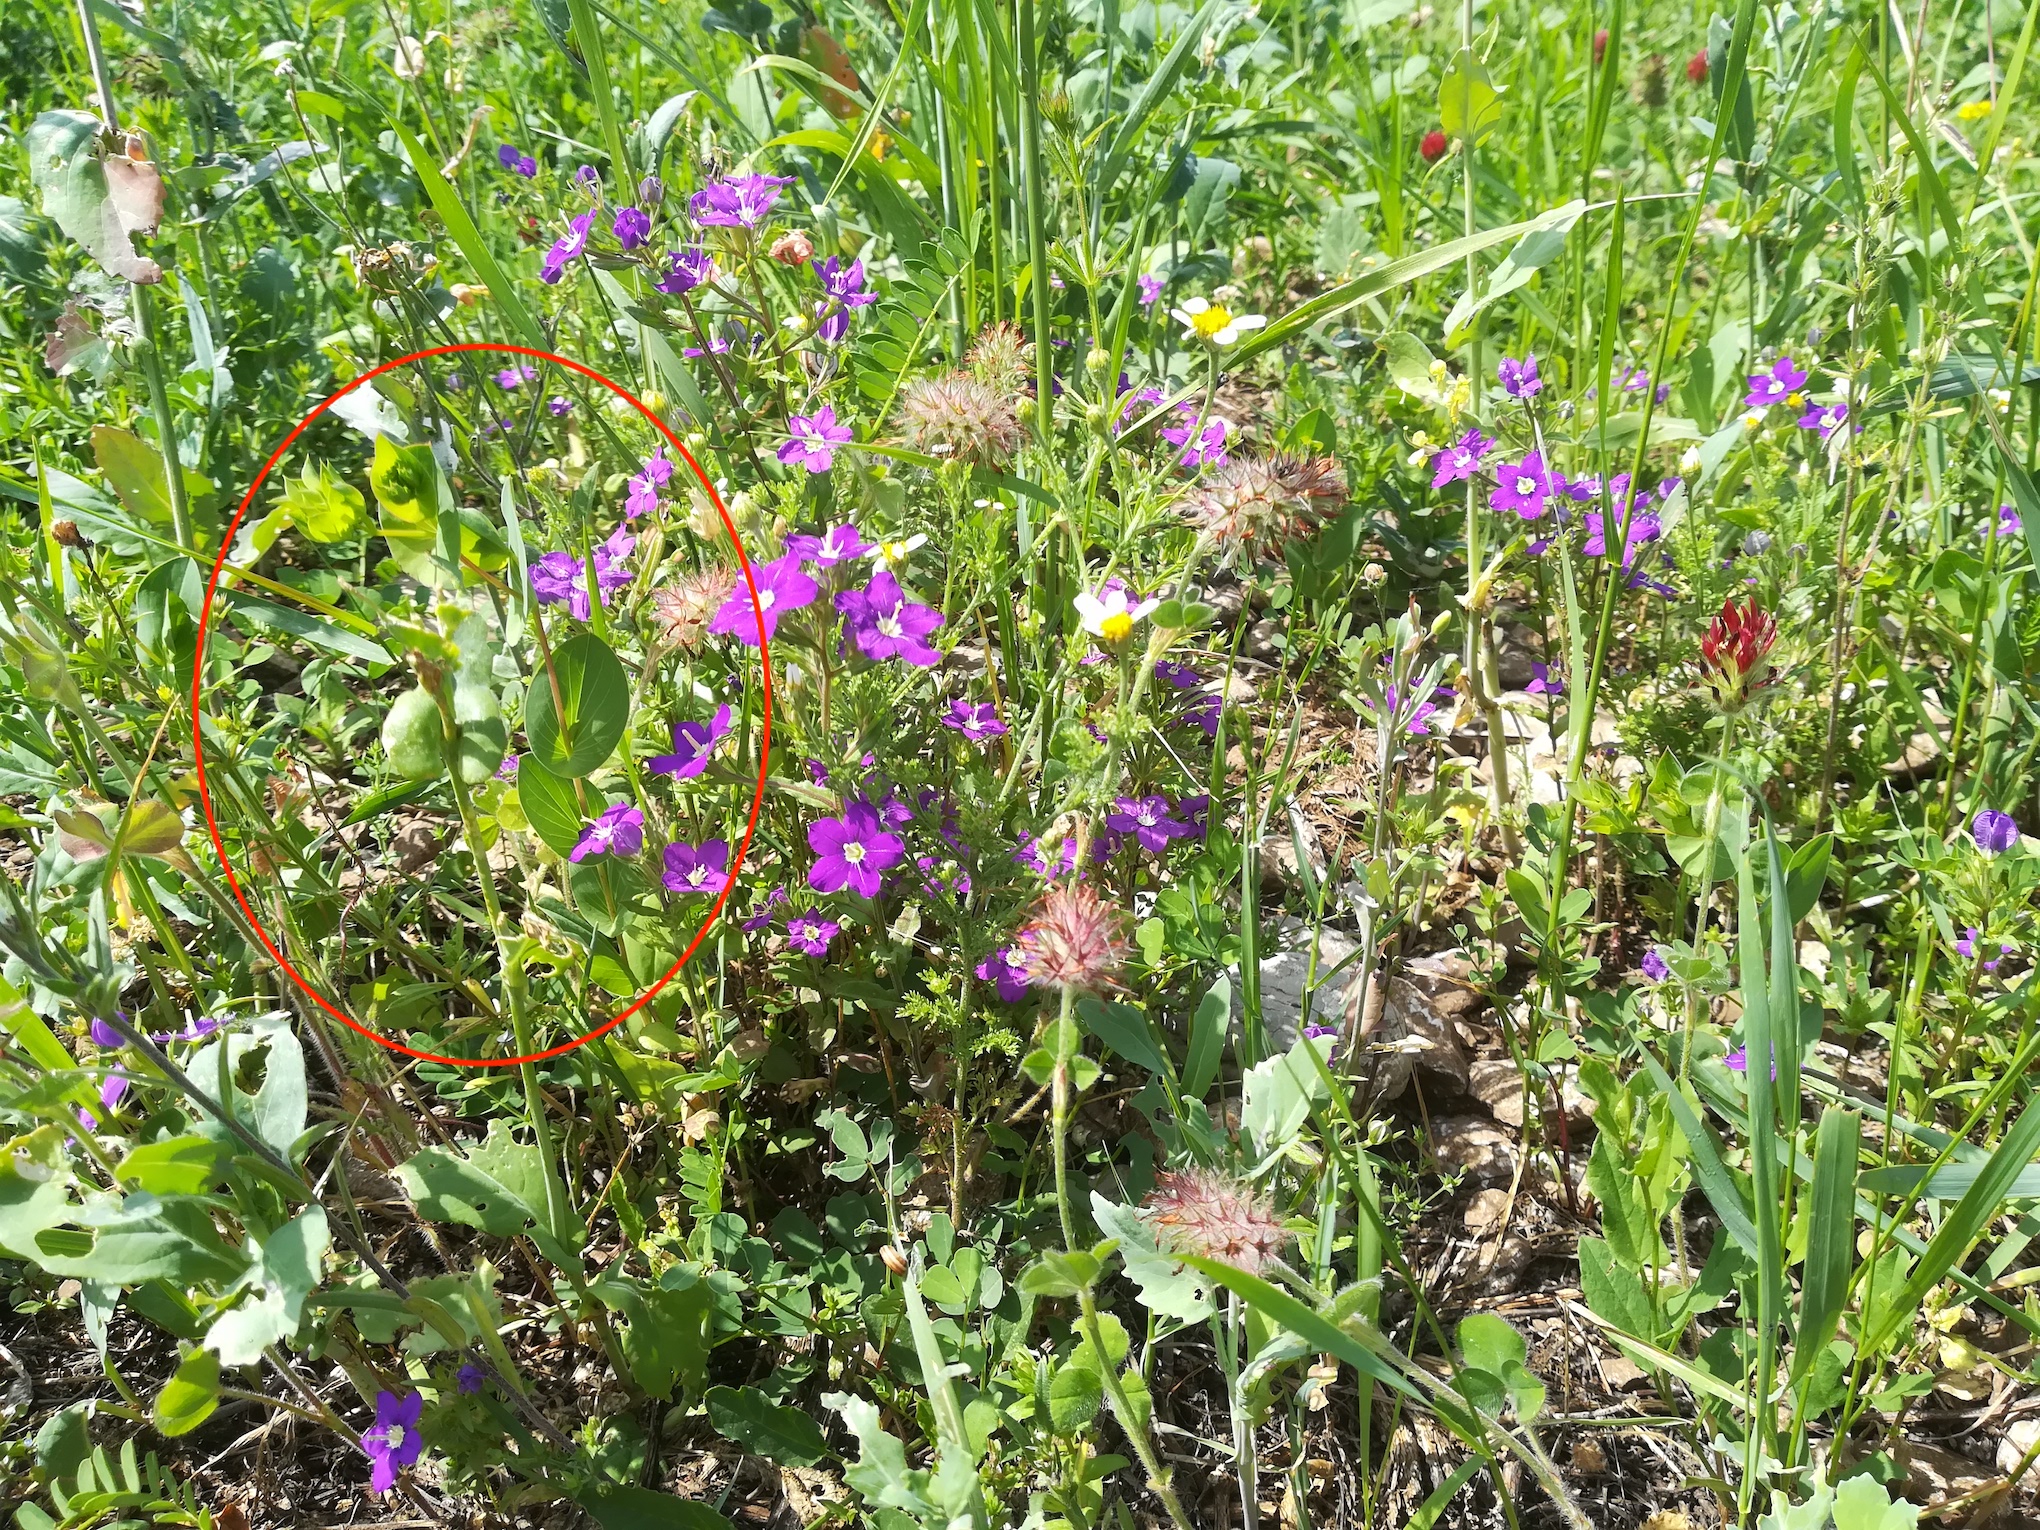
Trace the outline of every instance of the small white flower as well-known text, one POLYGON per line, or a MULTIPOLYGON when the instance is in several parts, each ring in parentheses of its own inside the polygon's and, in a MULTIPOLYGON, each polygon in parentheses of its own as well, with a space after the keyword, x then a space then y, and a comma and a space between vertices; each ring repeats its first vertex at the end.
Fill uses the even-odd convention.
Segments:
POLYGON ((926 534, 916 534, 905 539, 880 539, 870 554, 872 561, 893 568, 901 567, 912 553, 927 542, 926 534))
POLYGON ((1701 453, 1697 447, 1689 447, 1681 456, 1679 465, 1682 473, 1690 475, 1698 472, 1702 465, 1701 453))
POLYGON ((1223 304, 1215 304, 1202 297, 1191 297, 1180 307, 1172 310, 1172 316, 1185 326, 1188 335, 1219 347, 1229 346, 1237 341, 1242 333, 1263 327, 1267 322, 1265 316, 1249 314, 1236 315, 1223 304))
POLYGON ((1115 582, 1104 587, 1097 594, 1079 593, 1073 602, 1084 630, 1110 644, 1122 643, 1130 636, 1133 626, 1159 607, 1160 600, 1152 597, 1136 603, 1129 591, 1115 582))
POLYGON ((1746 431, 1756 431, 1762 428, 1764 421, 1761 413, 1753 411, 1744 415, 1741 422, 1746 431))

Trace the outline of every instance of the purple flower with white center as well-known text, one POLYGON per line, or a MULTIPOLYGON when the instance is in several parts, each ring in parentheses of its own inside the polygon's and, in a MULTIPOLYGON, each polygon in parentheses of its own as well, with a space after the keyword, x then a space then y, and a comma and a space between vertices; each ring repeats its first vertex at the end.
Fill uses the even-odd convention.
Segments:
POLYGON ((875 302, 877 294, 866 287, 862 259, 853 260, 847 266, 832 254, 813 268, 825 292, 825 298, 814 306, 819 321, 817 333, 826 343, 840 343, 847 334, 849 326, 849 310, 875 302))
POLYGON ((1158 275, 1150 274, 1141 274, 1137 279, 1139 303, 1144 307, 1151 307, 1161 298, 1165 285, 1164 279, 1158 275))
POLYGON ((644 834, 644 814, 628 802, 620 802, 605 809, 594 821, 587 825, 568 858, 576 864, 591 856, 605 854, 628 858, 636 856, 642 850, 644 834))
POLYGON ((945 623, 942 613, 927 605, 908 601, 891 571, 880 569, 865 589, 840 591, 834 598, 835 608, 843 614, 849 634, 865 657, 878 661, 896 657, 923 668, 939 662, 940 653, 927 642, 927 637, 945 623))
POLYGON ((1208 739, 1216 739, 1223 708, 1222 698, 1214 692, 1203 692, 1192 698, 1187 702, 1181 715, 1183 720, 1198 727, 1208 739))
POLYGON ((566 267, 585 253, 594 216, 592 211, 569 219, 569 233, 554 243, 544 258, 540 275, 543 282, 549 285, 556 284, 561 280, 566 267))
POLYGON ((1644 976, 1652 982, 1663 982, 1671 978, 1671 969, 1662 948, 1653 946, 1644 953, 1640 963, 1640 968, 1644 976))
POLYGON ((456 1386, 461 1395, 475 1395, 480 1392, 487 1378, 487 1373, 479 1366, 470 1361, 461 1365, 456 1374, 456 1386))
POLYGON ((876 550, 876 544, 864 543, 856 525, 846 523, 831 527, 820 535, 798 534, 788 538, 787 549, 805 561, 819 568, 829 568, 865 557, 876 550))
POLYGON ((790 918, 787 923, 787 934, 792 947, 808 956, 818 958, 825 956, 835 937, 840 933, 841 927, 837 921, 823 919, 811 913, 804 913, 790 918))
POLYGON ((1438 488, 1450 483, 1468 479, 1480 468, 1483 459, 1494 444, 1493 439, 1470 427, 1459 441, 1435 454, 1433 459, 1434 475, 1431 487, 1438 488))
POLYGON ((1546 498, 1551 492, 1551 483, 1540 453, 1533 451, 1519 462, 1501 464, 1496 470, 1497 483, 1490 502, 1495 509, 1514 511, 1524 521, 1536 521, 1544 515, 1546 498))
POLYGON ((981 742, 988 738, 1007 734, 1009 728, 999 717, 996 708, 989 702, 973 703, 961 697, 951 700, 947 711, 939 720, 942 725, 962 733, 971 742, 981 742))
POLYGON ((1995 856, 2012 848, 2019 841, 2019 829, 2014 819, 2008 814, 1992 809, 1984 809, 1973 817, 1971 827, 1972 838, 1978 849, 1987 855, 1995 856))
POLYGON ((1161 659, 1154 667, 1154 677, 1178 690, 1193 689, 1202 683, 1200 675, 1188 666, 1161 659))
POLYGON ((713 280, 716 274, 716 267, 712 256, 699 245, 667 253, 665 271, 654 284, 657 290, 673 295, 683 295, 713 280))
POLYGON ((836 448, 852 440, 854 433, 850 427, 838 424, 832 406, 823 403, 812 415, 792 415, 789 419, 790 439, 779 448, 777 455, 782 463, 799 464, 812 474, 827 472, 832 467, 836 448))
MULTIPOLYGON (((1633 565, 1638 549, 1661 536, 1662 526, 1658 516, 1648 512, 1631 513, 1627 528, 1622 563, 1625 568, 1633 565)), ((1583 549, 1585 556, 1600 557, 1607 555, 1607 542, 1602 515, 1597 511, 1589 511, 1584 517, 1587 534, 1583 549)))
POLYGON ((1533 678, 1525 688, 1527 694, 1563 695, 1565 691, 1563 680, 1553 674, 1547 665, 1540 661, 1532 661, 1533 678))
POLYGON ((593 165, 583 164, 573 172, 573 182, 584 191, 592 195, 599 195, 601 184, 601 174, 593 165))
POLYGON ((1824 443, 1849 421, 1849 406, 1844 402, 1809 408, 1796 422, 1800 428, 1818 430, 1821 439, 1824 443))
POLYGON ((624 509, 627 521, 657 510, 661 490, 671 479, 674 466, 662 456, 663 448, 651 458, 646 460, 640 472, 629 479, 624 509))
POLYGON ((651 220, 647 213, 635 206, 627 206, 618 210, 613 218, 611 232, 625 251, 638 249, 646 243, 651 229, 651 220))
POLYGON ((729 598, 710 620, 709 629, 712 634, 737 637, 744 645, 756 647, 774 637, 781 614, 809 606, 820 593, 816 582, 801 570, 799 555, 790 553, 752 570, 758 592, 755 610, 749 585, 740 577, 729 598))
POLYGON ((652 757, 648 765, 655 774, 671 774, 677 779, 691 779, 702 774, 709 762, 717 742, 730 732, 731 707, 725 703, 709 722, 678 722, 673 727, 674 753, 652 757))
POLYGON ((1028 957, 1024 944, 1017 940, 997 949, 973 970, 979 979, 993 983, 998 996, 1003 1002, 1016 1003, 1022 1001, 1029 991, 1028 957))
POLYGON ((730 848, 725 840, 716 837, 697 846, 677 842, 667 845, 663 852, 663 885, 676 895, 713 894, 722 892, 728 885, 727 870, 730 848))
POLYGON ((748 174, 713 183, 694 194, 690 201, 690 211, 695 222, 704 227, 728 227, 755 230, 766 220, 779 195, 779 188, 791 184, 793 178, 748 174))
POLYGON ((528 577, 533 594, 539 604, 567 604, 577 619, 586 620, 589 613, 583 563, 562 550, 546 554, 529 566, 528 577))
POLYGON ((417 1429, 423 1401, 421 1394, 413 1393, 401 1397, 388 1391, 378 1391, 374 1425, 360 1435, 362 1449, 372 1462, 371 1489, 376 1494, 386 1494, 394 1488, 400 1470, 413 1464, 422 1452, 423 1440, 417 1429))
MULTIPOLYGON (((1158 432, 1166 442, 1186 448, 1179 460, 1181 467, 1192 468, 1205 465, 1224 466, 1229 460, 1226 445, 1231 423, 1222 416, 1209 416, 1193 442, 1192 436, 1201 412, 1197 406, 1186 401, 1177 407, 1181 425, 1164 427, 1158 432)), ((1158 393, 1155 402, 1161 401, 1158 393)))
POLYGON ((547 400, 547 408, 550 414, 556 418, 563 417, 571 412, 572 404, 565 396, 556 394, 547 400))
POLYGON ((817 858, 808 871, 809 884, 822 893, 832 893, 847 888, 864 899, 878 896, 884 874, 905 857, 904 841, 883 826, 876 811, 866 802, 848 802, 841 817, 820 820, 808 827, 808 841, 817 858))
POLYGON ((1116 811, 1105 816, 1105 824, 1120 835, 1131 835, 1151 854, 1163 853, 1171 840, 1190 836, 1189 825, 1173 816, 1172 806, 1164 795, 1150 795, 1143 797, 1120 797, 1115 800, 1116 811))
POLYGON ((1745 402, 1750 408, 1762 408, 1785 401, 1803 388, 1809 379, 1809 374, 1797 366, 1789 355, 1781 355, 1769 369, 1750 373, 1747 379, 1748 387, 1745 402))
POLYGON ((2023 530, 2023 522, 2015 507, 2009 503, 1999 506, 1997 522, 1997 533, 2001 538, 2021 534, 2023 530))
POLYGON ((1597 499, 1601 494, 1602 480, 1599 474, 1588 474, 1570 481, 1566 487, 1566 492, 1574 502, 1584 504, 1597 499))
POLYGON ((1497 371, 1499 382, 1505 394, 1516 399, 1525 400, 1535 396, 1543 386, 1538 370, 1538 361, 1534 354, 1528 354, 1520 361, 1505 356, 1498 362, 1497 371))

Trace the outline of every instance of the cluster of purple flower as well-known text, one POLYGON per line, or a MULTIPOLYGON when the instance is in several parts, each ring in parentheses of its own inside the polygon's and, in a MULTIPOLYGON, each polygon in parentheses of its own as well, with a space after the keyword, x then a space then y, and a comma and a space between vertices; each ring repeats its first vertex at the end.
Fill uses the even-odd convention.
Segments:
MULTIPOLYGON (((585 622, 592 614, 584 561, 563 551, 549 552, 530 565, 528 572, 533 595, 541 605, 565 604, 574 618, 585 622)), ((638 541, 625 525, 619 525, 604 542, 594 548, 595 579, 606 606, 609 595, 628 586, 635 575, 627 563, 638 541)))
POLYGON ((1157 662, 1154 672, 1155 678, 1179 693, 1185 693, 1180 709, 1175 713, 1175 721, 1196 726, 1210 739, 1215 739, 1223 708, 1222 696, 1204 689, 1203 677, 1188 666, 1164 660, 1157 662))
MULTIPOLYGON (((827 578, 841 564, 879 552, 875 545, 864 543, 855 525, 839 525, 818 536, 801 534, 789 539, 784 556, 754 568, 758 606, 754 610, 749 587, 741 580, 708 625, 713 634, 733 636, 749 646, 759 646, 761 621, 764 642, 775 637, 780 614, 809 606, 820 597, 822 586, 806 569, 810 565, 827 578)), ((881 566, 863 589, 845 588, 834 593, 832 605, 842 616, 846 635, 865 657, 876 662, 897 657, 922 668, 936 664, 941 656, 927 639, 945 620, 937 609, 908 599, 891 570, 881 566)))
MULTIPOLYGON (((663 847, 663 885, 675 895, 719 894, 728 887, 729 843, 717 837, 696 845, 676 841, 663 847)), ((644 850, 645 816, 642 810, 627 801, 611 805, 587 825, 568 859, 576 864, 601 854, 632 860, 644 850)))
POLYGON ((535 158, 508 144, 501 144, 497 151, 499 165, 505 170, 528 179, 536 178, 538 171, 538 166, 535 158))
POLYGON ((1795 421, 1799 428, 1818 431, 1823 443, 1850 421, 1850 409, 1846 401, 1816 406, 1806 398, 1804 390, 1811 376, 1788 355, 1780 355, 1770 367, 1748 374, 1745 404, 1754 411, 1781 403, 1803 411, 1795 421))

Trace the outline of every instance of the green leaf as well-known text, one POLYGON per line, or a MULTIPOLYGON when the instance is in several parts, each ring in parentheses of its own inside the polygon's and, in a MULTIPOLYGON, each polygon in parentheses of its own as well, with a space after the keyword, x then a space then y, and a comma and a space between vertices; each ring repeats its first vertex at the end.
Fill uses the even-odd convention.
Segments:
POLYGON ((366 525, 365 501, 358 489, 334 476, 328 464, 307 464, 298 479, 288 481, 278 503, 293 524, 312 541, 328 546, 357 535, 366 525))
POLYGON ((1641 1274, 1618 1259, 1609 1244, 1599 1237, 1582 1237, 1577 1245, 1581 1289, 1591 1312, 1625 1332, 1647 1340, 1655 1340, 1657 1326, 1641 1274))
POLYGON ((807 1412, 774 1403, 755 1387, 737 1389, 721 1386, 708 1389, 704 1399, 712 1426, 725 1437, 782 1466, 811 1467, 830 1454, 821 1428, 807 1412))
POLYGON ((198 1348, 186 1353, 173 1375, 158 1393, 152 1408, 152 1423, 161 1434, 173 1438, 189 1433, 205 1422, 217 1408, 220 1400, 220 1357, 209 1348, 198 1348))
POLYGON ((325 1210, 314 1203, 263 1241, 249 1237, 248 1248, 256 1261, 249 1292, 214 1322, 204 1342, 229 1367, 258 1363, 265 1347, 288 1338, 297 1331, 305 1300, 320 1280, 321 1262, 331 1240, 325 1210))
POLYGON ((523 713, 525 732, 532 748, 523 763, 534 761, 557 777, 585 777, 608 760, 622 740, 629 721, 631 696, 629 679, 623 665, 606 643, 593 633, 581 633, 553 651, 550 677, 544 668, 534 675, 528 687, 523 713))
POLYGON ((450 514, 459 531, 459 562, 473 561, 484 570, 502 568, 508 554, 493 522, 469 506, 455 506, 429 443, 400 446, 378 433, 369 477, 381 509, 379 529, 401 571, 420 583, 437 590, 457 589, 466 576, 442 544, 442 521, 450 514))
POLYGON ((1825 1108, 1816 1133, 1811 1190, 1801 1215, 1810 1220, 1803 1274, 1800 1318, 1794 1337, 1794 1352, 1790 1375, 1794 1384, 1802 1380, 1836 1332, 1848 1298, 1850 1277, 1855 1261, 1855 1218, 1854 1183, 1860 1137, 1860 1116, 1836 1105, 1825 1108))
POLYGON ((39 113, 24 135, 32 181, 41 193, 45 210, 71 238, 113 275, 138 284, 160 283, 164 271, 154 260, 134 253, 131 234, 153 235, 160 220, 163 197, 161 176, 153 164, 110 151, 103 142, 99 118, 84 111, 56 110, 39 113))
POLYGON ((1096 1281, 1100 1270, 1099 1261, 1086 1251, 1050 1251, 1044 1253, 1021 1274, 1018 1290, 1027 1295, 1057 1297, 1072 1296, 1096 1281))
POLYGON ((462 1158, 443 1148, 427 1147, 396 1170, 420 1215, 430 1220, 470 1226, 499 1237, 514 1237, 529 1231, 545 1256, 562 1267, 579 1264, 575 1254, 585 1234, 579 1230, 545 1228, 546 1200, 543 1163, 536 1146, 518 1143, 506 1121, 493 1121, 487 1139, 462 1158))
POLYGON ((1499 1377, 1510 1364, 1521 1365, 1527 1359, 1527 1345, 1521 1335, 1505 1320, 1492 1313, 1475 1313, 1462 1320, 1457 1331, 1457 1339, 1466 1364, 1499 1377))
POLYGON ((1181 1083, 1184 1097, 1188 1099, 1202 1099, 1216 1078, 1231 1017, 1232 999, 1230 978, 1221 972, 1201 998, 1191 1023, 1188 1049, 1181 1083))
POLYGON ((603 1530, 732 1530, 731 1522, 708 1505, 644 1488, 606 1485, 583 1490, 575 1500, 593 1516, 603 1530))
POLYGON ((1495 89, 1485 68, 1467 48, 1460 48, 1448 65, 1441 79, 1438 102, 1441 128, 1448 138, 1463 139, 1477 146, 1485 140, 1499 123, 1502 115, 1501 94, 1495 89))
POLYGON ((1074 1434, 1088 1426, 1100 1411, 1103 1398, 1103 1380, 1093 1367, 1065 1363, 1057 1369, 1049 1386, 1049 1410, 1051 1426, 1060 1434, 1074 1434))
POLYGON ((1287 1054, 1269 1058, 1248 1071, 1243 1082, 1244 1097, 1240 1118, 1242 1134, 1248 1138, 1257 1157, 1264 1159, 1286 1146, 1309 1116, 1313 1106, 1330 1102, 1322 1073, 1304 1049, 1318 1047, 1320 1057, 1328 1054, 1334 1038, 1325 1037, 1316 1039, 1299 1038, 1287 1054))
POLYGON ((1145 1014, 1131 1006, 1100 1001, 1087 995, 1078 1002, 1077 1011, 1086 1029, 1124 1059, 1144 1068, 1157 1077, 1166 1076, 1166 1064, 1149 1030, 1145 1014))
MULTIPOLYGON (((167 535, 173 523, 163 453, 130 430, 99 424, 91 432, 96 464, 124 507, 145 527, 167 535)), ((187 497, 194 500, 214 492, 214 482, 188 468, 182 468, 187 497)))
POLYGON ((1904 1501, 1893 1502, 1885 1485, 1866 1475, 1857 1475, 1846 1479, 1836 1487, 1832 1513, 1834 1530, 1915 1530, 1921 1514, 1921 1507, 1904 1501))
POLYGON ((217 1177, 220 1145, 199 1135, 186 1135, 138 1145, 129 1151, 117 1169, 120 1182, 154 1195, 194 1195, 204 1192, 217 1177))
POLYGON ((1404 1530, 1432 1530, 1458 1492, 1482 1469, 1485 1463, 1480 1456, 1471 1456, 1459 1465, 1449 1477, 1433 1491, 1405 1523, 1404 1530))
MULTIPOLYGON (((572 783, 552 774, 526 755, 520 759, 516 787, 517 799, 533 831, 546 846, 561 856, 569 855, 578 842, 583 829, 583 817, 572 783)), ((607 805, 600 793, 590 791, 590 811, 597 814, 607 805)))

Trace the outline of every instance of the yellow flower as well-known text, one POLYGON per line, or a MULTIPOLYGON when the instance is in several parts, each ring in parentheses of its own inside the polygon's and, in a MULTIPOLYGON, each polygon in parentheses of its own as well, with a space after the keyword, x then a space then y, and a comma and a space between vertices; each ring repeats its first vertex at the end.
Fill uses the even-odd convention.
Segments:
POLYGON ((1959 121, 1974 122, 1990 116, 1994 108, 1992 103, 1987 99, 1968 101, 1957 108, 1955 114, 1959 121))

